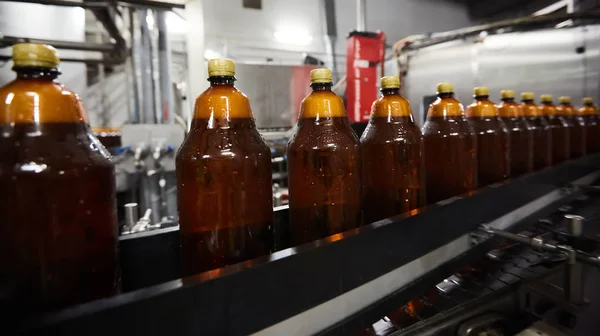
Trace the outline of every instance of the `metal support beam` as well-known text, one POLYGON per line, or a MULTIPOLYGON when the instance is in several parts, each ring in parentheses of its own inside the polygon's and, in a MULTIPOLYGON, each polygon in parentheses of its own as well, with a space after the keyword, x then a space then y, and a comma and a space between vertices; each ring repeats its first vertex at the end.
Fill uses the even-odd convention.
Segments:
POLYGON ((114 50, 114 46, 111 44, 103 44, 83 42, 78 42, 64 41, 41 39, 23 37, 9 36, 0 36, 0 48, 7 47, 11 46, 18 43, 29 43, 48 44, 53 46, 58 49, 63 49, 84 51, 101 52, 110 52, 114 50))
POLYGON ((356 7, 357 31, 362 32, 366 31, 366 0, 356 0, 356 7))
POLYGON ((172 1, 163 1, 141 0, 127 0, 115 2, 92 2, 86 1, 84 2, 68 0, 2 0, 9 2, 16 2, 33 3, 47 5, 66 7, 78 7, 86 9, 108 8, 116 4, 131 7, 138 7, 159 9, 185 8, 184 2, 172 1))
POLYGON ((573 0, 562 0, 554 3, 537 11, 532 14, 533 16, 546 15, 553 13, 566 7, 567 9, 567 13, 572 13, 573 11, 573 0))
POLYGON ((4 0, 2 1, 12 2, 33 3, 37 4, 57 6, 66 7, 78 7, 86 9, 103 8, 108 8, 109 4, 105 2, 82 2, 67 0, 4 0))

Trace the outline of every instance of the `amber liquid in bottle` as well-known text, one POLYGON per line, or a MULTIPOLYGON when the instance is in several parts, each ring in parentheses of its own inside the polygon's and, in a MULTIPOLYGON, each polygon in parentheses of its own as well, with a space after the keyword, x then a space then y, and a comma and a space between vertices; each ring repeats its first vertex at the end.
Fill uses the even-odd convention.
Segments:
POLYGON ((381 97, 374 102, 370 120, 361 138, 361 144, 363 152, 363 206, 365 223, 369 223, 415 209, 424 204, 423 179, 424 179, 423 144, 421 132, 414 122, 409 102, 399 94, 399 88, 383 88, 381 97))
POLYGON ((510 177, 516 177, 533 172, 533 132, 529 124, 525 118, 520 115, 519 105, 514 100, 514 98, 503 98, 502 103, 499 104, 498 109, 499 116, 504 123, 508 132, 510 144, 510 177))
POLYGON ((287 150, 291 241, 293 245, 298 245, 361 226, 361 151, 358 139, 350 125, 344 109, 343 100, 331 91, 332 83, 312 83, 313 91, 302 102, 296 131, 289 143, 287 150))
POLYGON ((551 129, 546 118, 541 113, 532 100, 525 100, 520 105, 521 114, 527 119, 533 134, 533 165, 534 171, 548 167, 552 165, 552 136, 551 129))
POLYGON ((570 158, 578 158, 584 156, 586 152, 585 143, 585 123, 582 117, 576 114, 577 113, 570 103, 562 103, 557 108, 557 114, 563 117, 569 128, 570 158))
POLYGON ((600 151, 600 121, 598 117, 598 113, 596 107, 591 103, 585 103, 583 107, 578 110, 578 114, 582 119, 584 123, 585 127, 586 141, 586 153, 591 154, 596 153, 600 151))
POLYGON ((0 89, 0 191, 0 245, 2 249, 0 256, 0 301, 14 313, 48 311, 116 294, 119 287, 117 252, 116 187, 114 167, 106 150, 92 133, 87 123, 82 104, 78 96, 57 82, 57 68, 14 66, 18 78, 0 89))
POLYGON ((489 96, 475 96, 475 101, 466 109, 466 115, 469 122, 475 131, 477 138, 478 186, 481 187, 496 183, 508 178, 510 171, 510 159, 509 155, 510 147, 509 139, 507 130, 504 124, 497 115, 496 106, 489 100, 489 96))
POLYGON ((570 159, 570 126, 562 115, 558 114, 555 106, 550 102, 543 102, 539 108, 542 115, 545 116, 548 121, 552 136, 552 164, 556 165, 570 159))
POLYGON ((477 189, 477 152, 476 137, 473 129, 464 116, 462 104, 454 98, 451 92, 438 93, 438 99, 430 105, 426 121, 422 129, 424 140, 425 166, 426 196, 427 204, 431 204, 477 189))
POLYGON ((211 86, 197 98, 191 129, 176 157, 179 216, 182 245, 182 270, 184 275, 190 275, 222 267, 268 254, 272 248, 272 231, 273 215, 271 154, 269 148, 256 129, 249 102, 246 96, 234 87, 234 76, 210 76, 211 86))

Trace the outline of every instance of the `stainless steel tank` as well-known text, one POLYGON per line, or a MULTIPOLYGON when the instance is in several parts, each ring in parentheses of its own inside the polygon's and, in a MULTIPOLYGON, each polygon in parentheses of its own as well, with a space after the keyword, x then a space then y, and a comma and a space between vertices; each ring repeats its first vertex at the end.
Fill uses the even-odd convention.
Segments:
POLYGON ((472 101, 472 89, 476 86, 489 86, 493 100, 498 102, 500 89, 514 89, 518 94, 523 91, 534 91, 537 99, 540 94, 547 93, 556 96, 571 96, 574 105, 579 106, 584 95, 600 99, 600 25, 588 25, 571 28, 550 29, 489 35, 483 33, 475 37, 438 44, 409 52, 406 67, 407 71, 404 79, 405 95, 411 102, 415 118, 419 124, 423 122, 428 105, 435 92, 436 83, 447 81, 454 83, 457 97, 466 105, 472 101))

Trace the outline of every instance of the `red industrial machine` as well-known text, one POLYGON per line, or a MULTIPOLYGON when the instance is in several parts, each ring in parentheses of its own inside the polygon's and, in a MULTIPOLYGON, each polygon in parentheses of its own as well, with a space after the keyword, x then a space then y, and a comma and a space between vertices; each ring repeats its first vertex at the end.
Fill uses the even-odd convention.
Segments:
POLYGON ((381 64, 381 74, 383 74, 384 67, 385 45, 385 34, 382 32, 368 32, 352 31, 347 39, 346 68, 347 79, 346 86, 346 107, 349 119, 353 123, 366 123, 369 118, 372 103, 377 99, 377 89, 378 77, 377 66, 381 64))

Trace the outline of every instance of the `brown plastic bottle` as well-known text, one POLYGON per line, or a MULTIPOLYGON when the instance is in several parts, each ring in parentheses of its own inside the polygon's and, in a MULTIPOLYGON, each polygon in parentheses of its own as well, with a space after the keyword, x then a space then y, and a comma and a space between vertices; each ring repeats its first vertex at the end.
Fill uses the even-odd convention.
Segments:
POLYGON ((540 96, 541 105, 539 107, 540 113, 548 119, 552 135, 552 163, 555 165, 570 159, 570 130, 571 126, 562 115, 559 115, 557 110, 553 103, 553 95, 545 94, 540 96))
POLYGON ((586 154, 591 154, 596 153, 600 151, 600 121, 598 116, 598 112, 594 104, 593 98, 589 97, 583 97, 583 105, 578 111, 578 115, 583 119, 585 125, 586 141, 586 154))
POLYGON ((557 114, 563 117, 569 127, 570 158, 576 158, 584 156, 586 152, 585 143, 585 123, 582 117, 578 115, 576 111, 571 104, 571 98, 567 96, 561 96, 559 99, 560 104, 557 108, 557 114))
POLYGON ((422 130, 424 141, 425 167, 426 195, 428 205, 477 189, 477 149, 476 136, 473 128, 465 118, 462 104, 454 98, 453 85, 449 83, 440 83, 437 88, 438 99, 429 106, 427 118, 422 130))
POLYGON ((474 102, 467 107, 466 114, 467 119, 474 129, 477 137, 478 185, 480 187, 499 182, 507 178, 510 174, 510 156, 509 158, 510 146, 508 132, 503 122, 499 117, 494 103, 489 100, 489 89, 486 87, 478 87, 474 89, 474 102))
POLYGON ((332 81, 331 69, 316 69, 311 71, 311 86, 313 90, 302 102, 296 130, 289 143, 287 150, 291 241, 294 246, 355 228, 361 225, 361 151, 359 141, 351 127, 345 111, 342 99, 331 91, 332 81))
POLYGON ((248 98, 234 86, 235 64, 229 59, 211 59, 208 65, 210 87, 197 98, 191 129, 178 152, 176 159, 177 185, 180 227, 182 246, 182 270, 184 275, 191 275, 251 259, 270 253, 272 248, 273 201, 272 196, 272 171, 270 150, 256 128, 248 98))
POLYGON ((0 304, 14 313, 48 311, 116 294, 119 286, 117 251, 116 185, 114 167, 106 150, 91 132, 80 98, 57 81, 59 60, 55 49, 46 45, 24 43, 13 46, 14 70, 18 77, 0 89, 0 226, 0 304))
POLYGON ((546 118, 541 113, 538 107, 534 102, 534 93, 530 92, 523 92, 521 95, 520 113, 527 119, 533 134, 533 164, 534 171, 548 167, 552 165, 552 136, 551 129, 546 118))
POLYGON ((381 90, 382 96, 373 103, 371 116, 368 124, 361 138, 361 143, 363 154, 363 210, 365 223, 369 223, 418 208, 424 204, 424 179, 423 144, 421 132, 414 122, 409 102, 399 94, 400 83, 398 76, 390 76, 381 78, 381 90))
POLYGON ((520 113, 519 104, 515 102, 515 92, 512 90, 502 90, 500 94, 502 101, 498 106, 498 113, 501 119, 504 123, 508 132, 510 144, 510 177, 516 177, 533 172, 533 132, 528 122, 520 113))

